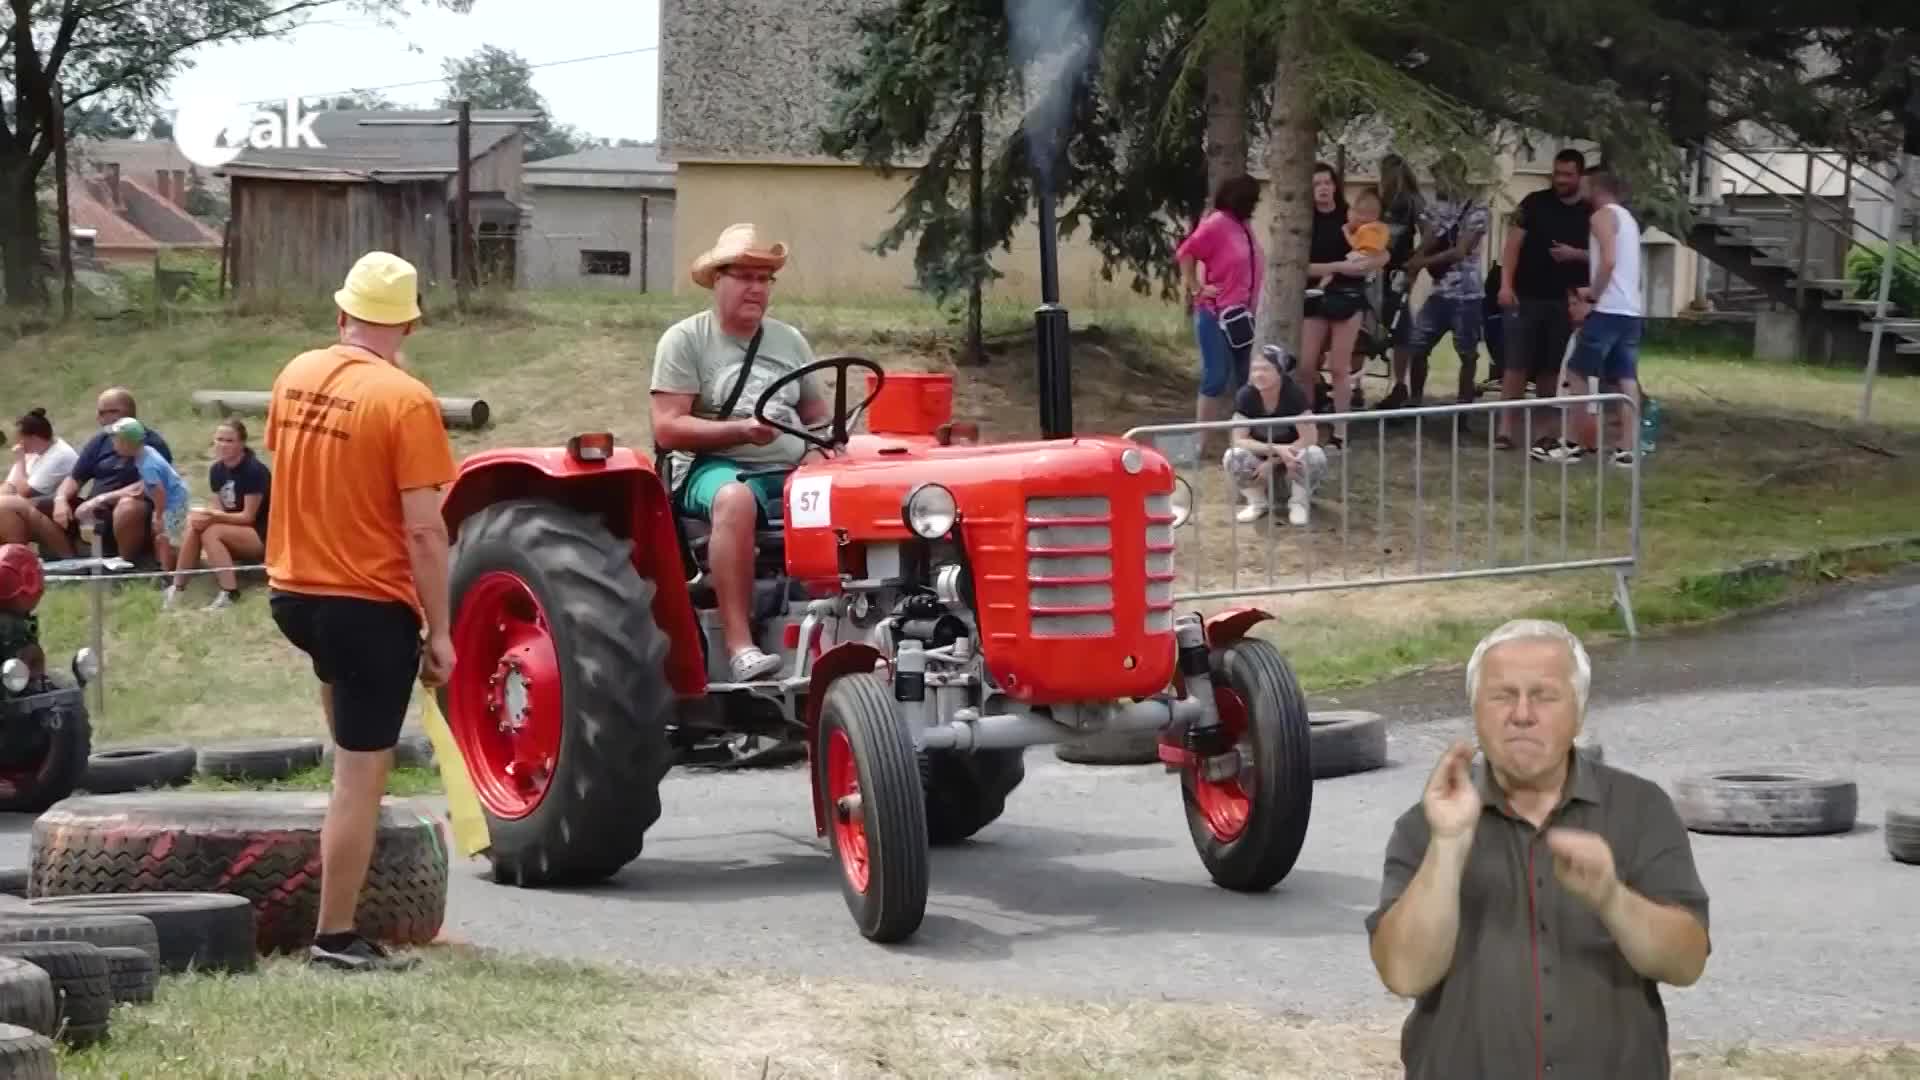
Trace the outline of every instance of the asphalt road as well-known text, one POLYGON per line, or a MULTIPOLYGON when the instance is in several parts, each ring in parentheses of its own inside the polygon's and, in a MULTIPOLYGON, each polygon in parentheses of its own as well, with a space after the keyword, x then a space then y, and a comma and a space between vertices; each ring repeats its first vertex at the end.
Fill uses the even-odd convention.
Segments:
MULTIPOLYGON (((671 775, 645 853, 608 884, 594 889, 523 891, 488 883, 478 862, 455 870, 447 936, 507 950, 678 967, 747 967, 1078 996, 1231 1000, 1328 1019, 1376 1019, 1405 1012, 1379 985, 1368 962, 1362 919, 1376 901, 1381 855, 1393 818, 1413 802, 1441 747, 1467 730, 1458 673, 1392 683, 1337 703, 1380 708, 1394 722, 1389 769, 1317 784, 1310 838, 1296 871, 1272 894, 1248 898, 1211 887, 1189 843, 1174 780, 1155 767, 1102 769, 1060 764, 1046 748, 1029 752, 1029 776, 1002 819, 965 848, 935 853, 931 908, 919 937, 902 947, 875 947, 858 938, 837 891, 836 871, 815 839, 801 772, 671 775)), ((1813 602, 1697 632, 1598 651, 1591 725, 1613 762, 1664 782, 1693 769, 1772 763, 1826 767, 1860 784, 1860 826, 1846 837, 1778 839, 1692 837, 1712 902, 1715 950, 1704 981, 1690 990, 1665 991, 1676 1039, 1920 1038, 1920 869, 1891 862, 1879 828, 1890 797, 1920 804, 1920 574, 1908 574, 1868 587, 1838 587, 1813 602)), ((18 822, 0 829, 0 861, 24 858, 24 838, 18 822)))

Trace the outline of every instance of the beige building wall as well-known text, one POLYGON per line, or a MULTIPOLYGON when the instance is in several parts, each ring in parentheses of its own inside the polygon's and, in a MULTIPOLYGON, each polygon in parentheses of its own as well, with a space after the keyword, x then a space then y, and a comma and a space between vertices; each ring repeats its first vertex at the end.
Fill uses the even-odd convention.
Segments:
MULTIPOLYGON (((686 274, 692 262, 729 224, 749 220, 793 248, 787 268, 780 277, 783 296, 811 299, 913 299, 912 237, 904 247, 881 258, 867 249, 894 218, 896 205, 911 183, 911 171, 901 169, 891 179, 859 166, 839 164, 787 164, 680 161, 674 233, 674 292, 699 291, 686 274)), ((1117 270, 1113 281, 1101 279, 1101 258, 1080 232, 1059 249, 1062 302, 1071 309, 1172 303, 1131 291, 1130 274, 1117 270)), ((1693 253, 1662 233, 1648 231, 1649 316, 1679 314, 1693 298, 1696 268, 1693 253)), ((1040 296, 1037 224, 1031 215, 1014 233, 1011 252, 995 248, 992 261, 1004 276, 989 287, 989 299, 1037 303, 1040 296)), ((1499 256, 1506 220, 1526 194, 1548 184, 1547 172, 1516 165, 1508 158, 1494 198, 1495 222, 1484 259, 1499 256)), ((1274 200, 1262 199, 1254 227, 1263 247, 1269 246, 1274 200)), ((1374 182, 1371 176, 1351 176, 1348 186, 1350 196, 1374 182)))

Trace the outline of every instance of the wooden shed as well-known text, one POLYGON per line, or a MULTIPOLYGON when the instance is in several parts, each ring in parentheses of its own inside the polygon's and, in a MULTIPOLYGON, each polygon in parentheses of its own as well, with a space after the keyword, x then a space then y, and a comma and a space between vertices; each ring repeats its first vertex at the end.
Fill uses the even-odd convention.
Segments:
MULTIPOLYGON (((387 250, 416 264, 425 287, 452 281, 458 138, 450 109, 406 112, 332 111, 315 114, 314 131, 323 149, 248 151, 217 172, 230 182, 229 272, 236 294, 284 292, 329 295, 357 259, 369 250, 387 250)), ((471 208, 481 282, 512 286, 518 278, 518 245, 527 215, 523 198, 524 125, 537 121, 539 114, 525 111, 474 111, 471 132, 471 208)))

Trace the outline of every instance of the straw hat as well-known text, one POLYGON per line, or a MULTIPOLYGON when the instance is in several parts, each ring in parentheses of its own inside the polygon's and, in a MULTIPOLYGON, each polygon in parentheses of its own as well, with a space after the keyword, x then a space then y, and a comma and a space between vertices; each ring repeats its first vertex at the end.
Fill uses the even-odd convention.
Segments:
POLYGON ((788 246, 783 242, 764 243, 755 226, 749 223, 737 223, 723 230, 714 246, 696 258, 691 267, 692 281, 704 288, 711 288, 720 269, 729 266, 754 266, 776 271, 784 267, 789 251, 788 246))
POLYGON ((398 256, 382 251, 373 251, 363 256, 351 269, 342 288, 334 294, 335 303, 347 314, 366 323, 391 326, 407 324, 420 319, 417 272, 413 265, 398 256))

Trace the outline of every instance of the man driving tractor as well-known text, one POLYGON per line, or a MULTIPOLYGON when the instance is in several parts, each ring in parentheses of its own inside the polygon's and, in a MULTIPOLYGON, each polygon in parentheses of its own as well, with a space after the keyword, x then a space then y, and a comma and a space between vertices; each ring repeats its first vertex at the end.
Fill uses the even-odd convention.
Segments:
MULTIPOLYGON (((785 264, 789 248, 783 243, 764 244, 754 224, 733 224, 691 266, 692 281, 713 293, 712 306, 671 326, 658 342, 650 386, 652 431, 657 448, 667 451, 670 488, 677 513, 710 524, 709 559, 731 673, 738 683, 767 677, 781 665, 781 657, 767 654, 754 643, 750 621, 750 597, 754 575, 755 531, 780 519, 785 477, 808 451, 804 442, 753 418, 757 399, 772 382, 816 360, 810 345, 798 329, 766 315, 775 275, 785 264)), ((768 417, 796 426, 813 426, 830 419, 830 404, 811 377, 788 384, 766 408, 768 417)))

